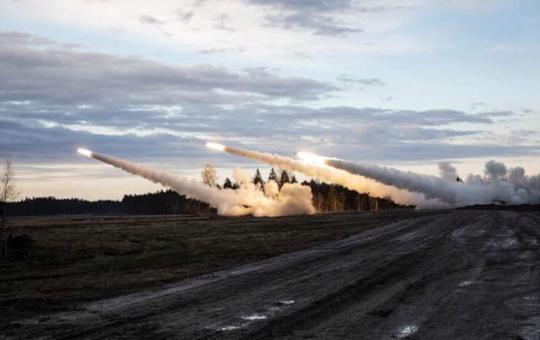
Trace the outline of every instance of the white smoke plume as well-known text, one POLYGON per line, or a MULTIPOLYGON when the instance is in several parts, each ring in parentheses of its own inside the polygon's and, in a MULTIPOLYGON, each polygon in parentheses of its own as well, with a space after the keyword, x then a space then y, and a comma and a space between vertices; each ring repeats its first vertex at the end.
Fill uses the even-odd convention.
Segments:
POLYGON ((341 185, 349 189, 362 193, 367 193, 376 197, 385 197, 390 198, 398 203, 405 204, 412 204, 423 207, 441 207, 440 203, 436 201, 425 199, 422 194, 397 189, 391 186, 385 185, 363 176, 353 175, 348 172, 330 167, 325 164, 325 159, 319 156, 308 153, 298 153, 302 160, 299 160, 275 154, 254 151, 235 148, 215 143, 206 143, 209 148, 262 162, 279 168, 302 173, 307 176, 318 179, 322 181, 341 185))
POLYGON ((437 165, 439 166, 440 177, 446 180, 452 181, 456 181, 459 177, 458 177, 456 168, 453 166, 448 162, 441 162, 437 165))
POLYGON ((523 168, 519 167, 513 168, 508 171, 504 164, 496 161, 490 161, 485 164, 485 176, 475 175, 469 175, 465 182, 457 181, 457 174, 454 167, 446 163, 439 164, 441 177, 418 174, 410 171, 401 171, 396 169, 369 164, 354 163, 341 160, 329 159, 325 162, 334 168, 370 178, 381 183, 409 191, 423 194, 426 199, 435 199, 453 206, 462 206, 474 204, 488 204, 496 202, 505 202, 511 204, 540 204, 540 175, 532 176, 526 176, 523 168))
POLYGON ((280 216, 306 214, 312 214, 316 212, 312 204, 311 188, 297 184, 285 184, 280 190, 270 189, 271 195, 267 195, 252 183, 248 175, 236 168, 233 178, 240 184, 239 190, 213 188, 193 179, 175 176, 165 172, 156 170, 121 159, 97 153, 84 149, 78 149, 80 154, 90 157, 151 181, 170 188, 178 193, 187 197, 206 202, 217 210, 219 215, 236 216, 246 215, 263 216, 280 216))

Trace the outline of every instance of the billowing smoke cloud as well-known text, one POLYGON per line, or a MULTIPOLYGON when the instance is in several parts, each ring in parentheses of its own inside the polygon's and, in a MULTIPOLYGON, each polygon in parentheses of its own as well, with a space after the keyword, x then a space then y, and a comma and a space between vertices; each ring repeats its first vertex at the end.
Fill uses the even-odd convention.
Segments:
POLYGON ((238 190, 216 188, 205 185, 195 180, 175 176, 171 174, 146 167, 121 159, 97 153, 84 149, 79 149, 78 152, 86 156, 90 157, 151 181, 172 189, 178 193, 207 203, 218 210, 218 214, 230 216, 250 215, 259 216, 283 216, 288 215, 311 214, 315 213, 315 209, 312 204, 311 188, 297 184, 284 184, 280 191, 275 184, 267 184, 264 192, 254 185, 243 171, 236 169, 234 173, 234 179, 241 185, 238 190))
POLYGON ((485 165, 485 173, 491 181, 496 181, 500 180, 505 177, 507 173, 507 169, 505 165, 502 163, 493 160, 489 160, 485 165))
POLYGON ((453 166, 448 162, 440 162, 438 166, 439 166, 440 177, 446 180, 453 181, 457 180, 460 177, 458 177, 456 168, 453 166))
POLYGON ((441 207, 440 202, 427 199, 421 194, 397 189, 393 187, 379 183, 363 176, 353 175, 348 172, 330 167, 325 164, 324 158, 307 153, 298 153, 302 160, 295 159, 274 154, 247 150, 235 148, 215 143, 207 143, 207 147, 217 150, 259 161, 279 168, 302 173, 307 176, 321 180, 326 182, 338 184, 361 193, 368 193, 373 196, 378 197, 387 197, 401 204, 412 204, 423 207, 441 207))
POLYGON ((495 202, 504 202, 512 204, 540 204, 540 175, 532 176, 526 176, 523 168, 519 167, 508 170, 503 163, 492 161, 487 162, 485 166, 485 176, 475 175, 469 175, 465 182, 457 181, 457 173, 451 165, 444 163, 439 165, 441 177, 423 175, 408 171, 401 171, 397 169, 368 164, 346 162, 342 160, 328 159, 325 163, 337 169, 345 170, 350 173, 367 177, 379 182, 412 192, 422 193, 426 199, 435 199, 453 206, 462 206, 474 204, 489 204, 495 202))
MULTIPOLYGON (((264 195, 261 191, 259 186, 254 184, 251 177, 242 169, 236 168, 233 173, 233 178, 240 186, 239 194, 247 198, 248 207, 246 208, 244 203, 243 209, 248 209, 248 213, 257 216, 282 216, 304 214, 314 214, 316 211, 312 204, 312 197, 311 188, 293 183, 285 183, 280 189, 274 180, 264 184, 264 195)), ((234 215, 244 215, 247 213, 240 213, 234 215)), ((239 207, 234 208, 239 210, 239 207)))

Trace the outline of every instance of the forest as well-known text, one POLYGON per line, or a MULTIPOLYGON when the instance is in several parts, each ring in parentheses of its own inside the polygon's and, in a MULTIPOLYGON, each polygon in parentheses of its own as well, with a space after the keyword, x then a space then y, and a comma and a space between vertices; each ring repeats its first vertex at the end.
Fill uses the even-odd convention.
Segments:
MULTIPOLYGON (((190 215, 201 215, 216 214, 215 209, 211 208, 207 203, 187 198, 171 190, 162 190, 157 192, 144 194, 132 194, 126 195, 120 200, 107 200, 89 201, 75 198, 69 199, 60 199, 53 197, 34 197, 7 203, 6 208, 6 213, 11 216, 75 215, 80 214, 109 215, 156 215, 167 214, 190 215)), ((300 183, 311 188, 313 196, 313 203, 317 211, 324 212, 359 211, 372 211, 396 208, 415 208, 411 206, 400 206, 388 198, 376 198, 364 193, 359 193, 338 185, 323 183, 312 180, 300 183)), ((279 187, 286 183, 297 183, 295 176, 283 170, 271 169, 267 181, 276 181, 279 187)), ((222 184, 208 183, 222 188, 237 189, 239 184, 226 177, 222 184)), ((258 168, 253 177, 253 183, 262 186, 265 182, 258 168)), ((203 175, 203 181, 208 182, 207 178, 203 175)))

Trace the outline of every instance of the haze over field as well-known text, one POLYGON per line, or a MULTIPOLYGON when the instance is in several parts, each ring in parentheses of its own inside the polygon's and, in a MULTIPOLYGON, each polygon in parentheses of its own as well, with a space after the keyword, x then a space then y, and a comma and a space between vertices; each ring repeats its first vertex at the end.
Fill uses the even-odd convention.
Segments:
POLYGON ((87 147, 181 176, 198 179, 201 167, 212 160, 223 179, 237 166, 252 168, 262 165, 210 151, 203 146, 207 140, 292 157, 300 150, 362 163, 439 176, 438 163, 450 162, 460 176, 484 172, 484 164, 492 159, 532 175, 539 173, 540 124, 538 90, 540 86, 540 5, 537 0, 511 1, 376 0, 304 1, 265 0, 105 1, 0 1, 0 158, 11 157, 15 167, 21 196, 47 196, 96 198, 119 198, 124 194, 156 190, 158 186, 74 155, 75 148, 87 147))

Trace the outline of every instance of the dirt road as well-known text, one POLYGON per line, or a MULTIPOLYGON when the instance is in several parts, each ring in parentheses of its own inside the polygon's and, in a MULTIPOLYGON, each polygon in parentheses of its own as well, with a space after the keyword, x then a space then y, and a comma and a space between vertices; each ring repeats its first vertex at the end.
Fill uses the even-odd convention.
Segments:
POLYGON ((0 330, 4 335, 25 338, 100 338, 257 339, 261 338, 376 339, 408 338, 413 339, 540 339, 540 213, 496 211, 456 211, 451 213, 410 219, 367 231, 344 240, 197 278, 187 280, 157 289, 96 302, 82 306, 77 310, 13 322, 0 330))

